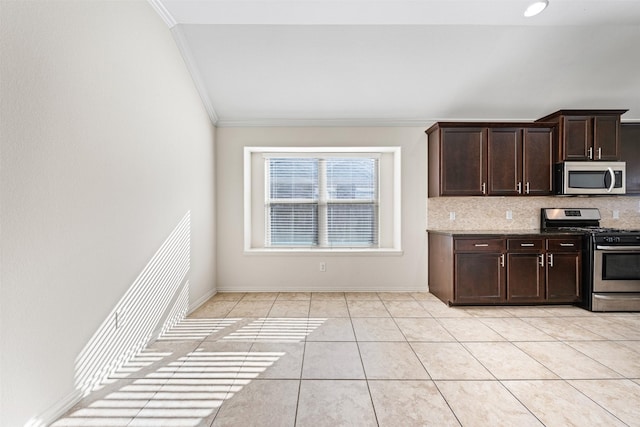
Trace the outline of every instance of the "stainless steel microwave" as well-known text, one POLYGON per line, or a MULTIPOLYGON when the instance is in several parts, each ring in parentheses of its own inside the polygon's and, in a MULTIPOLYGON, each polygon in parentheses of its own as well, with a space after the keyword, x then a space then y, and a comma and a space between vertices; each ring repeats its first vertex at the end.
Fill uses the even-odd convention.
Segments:
POLYGON ((554 183, 555 193, 565 195, 614 195, 625 194, 626 190, 625 179, 626 181, 626 162, 580 161, 570 161, 561 163, 555 165, 554 183))

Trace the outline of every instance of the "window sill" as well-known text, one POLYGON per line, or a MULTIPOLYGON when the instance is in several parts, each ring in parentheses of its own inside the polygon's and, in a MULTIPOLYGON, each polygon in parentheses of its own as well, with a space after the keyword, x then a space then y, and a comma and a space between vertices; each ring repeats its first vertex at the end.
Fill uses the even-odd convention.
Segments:
POLYGON ((266 248, 253 248, 244 250, 244 255, 252 255, 281 256, 285 255, 290 256, 316 256, 320 255, 325 256, 395 256, 403 256, 403 250, 390 248, 372 249, 350 249, 346 248, 342 249, 316 249, 294 248, 280 248, 276 249, 266 248))

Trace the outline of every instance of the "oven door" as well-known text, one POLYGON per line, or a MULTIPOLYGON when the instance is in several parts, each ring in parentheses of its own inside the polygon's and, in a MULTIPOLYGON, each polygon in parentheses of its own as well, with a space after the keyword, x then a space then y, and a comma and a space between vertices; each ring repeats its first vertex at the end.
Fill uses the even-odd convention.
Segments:
POLYGON ((594 251, 593 278, 593 292, 640 292, 640 246, 613 246, 597 245, 594 251))

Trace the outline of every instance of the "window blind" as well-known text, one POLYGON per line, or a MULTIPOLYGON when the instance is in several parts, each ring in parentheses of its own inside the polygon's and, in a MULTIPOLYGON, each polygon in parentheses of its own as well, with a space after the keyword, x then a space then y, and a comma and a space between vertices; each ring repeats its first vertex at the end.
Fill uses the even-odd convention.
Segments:
POLYGON ((325 157, 265 157, 266 199, 265 206, 266 232, 265 244, 269 247, 378 247, 378 159, 374 157, 325 157))
POLYGON ((267 200, 265 217, 267 221, 266 246, 316 246, 318 242, 318 212, 319 192, 318 159, 308 158, 269 158, 266 167, 267 200))
POLYGON ((329 246, 377 246, 378 226, 377 215, 378 185, 377 181, 378 160, 373 158, 328 158, 326 162, 327 221, 327 242, 329 246))

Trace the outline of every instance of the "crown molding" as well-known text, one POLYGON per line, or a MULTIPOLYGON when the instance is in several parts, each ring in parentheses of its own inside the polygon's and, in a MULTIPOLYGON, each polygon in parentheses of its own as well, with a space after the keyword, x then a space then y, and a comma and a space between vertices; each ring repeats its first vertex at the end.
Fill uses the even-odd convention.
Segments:
POLYGON ((279 118, 264 118, 260 119, 219 119, 216 124, 217 127, 421 127, 426 128, 437 122, 449 121, 452 122, 477 122, 481 123, 492 122, 516 123, 529 122, 533 123, 534 119, 503 119, 473 118, 409 118, 405 119, 401 118, 341 118, 319 119, 279 118))
POLYGON ((177 21, 174 18, 172 14, 171 14, 160 0, 148 0, 148 2, 163 20, 170 29, 177 25, 177 21))
POLYGON ((170 30, 178 48, 181 53, 187 68, 194 82, 195 87, 200 97, 212 123, 215 125, 218 123, 218 117, 214 109, 207 91, 203 80, 188 43, 180 27, 181 26, 173 26, 170 30))
POLYGON ((433 122, 433 120, 423 119, 400 119, 378 118, 354 118, 314 119, 274 118, 272 119, 264 118, 266 119, 235 119, 237 120, 219 119, 216 123, 216 127, 424 127, 433 122))

